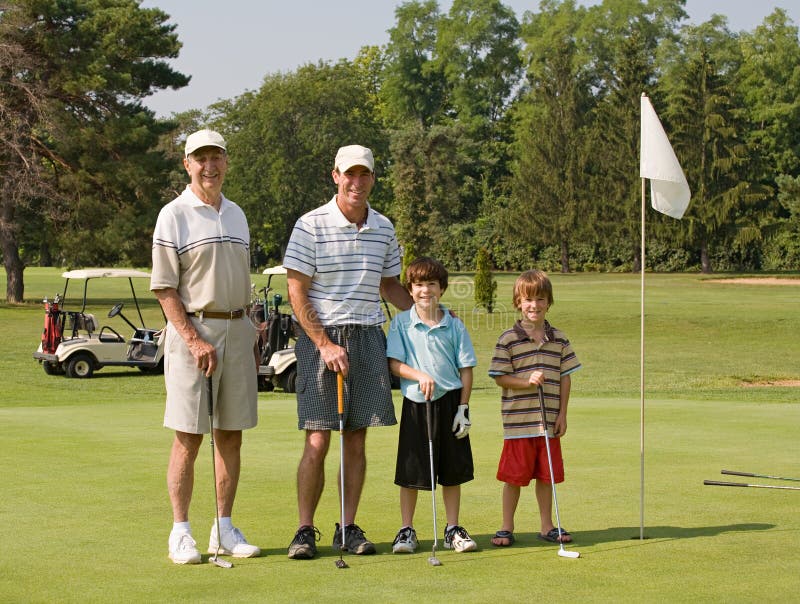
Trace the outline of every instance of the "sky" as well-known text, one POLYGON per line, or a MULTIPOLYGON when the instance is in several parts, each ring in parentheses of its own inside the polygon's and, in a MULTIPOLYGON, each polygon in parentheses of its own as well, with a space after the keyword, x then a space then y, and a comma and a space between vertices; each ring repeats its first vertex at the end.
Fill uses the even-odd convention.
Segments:
MULTIPOLYGON (((161 117, 192 109, 203 109, 218 100, 234 98, 248 90, 258 90, 266 75, 291 72, 304 64, 355 58, 361 47, 389 43, 388 30, 395 25, 394 9, 400 2, 385 0, 339 0, 330 3, 319 0, 190 0, 142 0, 141 7, 158 7, 168 14, 183 45, 179 57, 171 62, 173 69, 192 77, 189 85, 179 90, 163 90, 145 99, 145 104, 161 117)), ((783 8, 796 25, 800 25, 800 3, 796 0, 687 0, 685 9, 691 23, 703 23, 714 13, 726 15, 731 31, 751 31, 778 7, 783 8)), ((536 10, 539 0, 504 0, 504 4, 514 9, 520 21, 526 10, 536 10)), ((452 1, 439 0, 441 12, 449 11, 452 1)), ((599 2, 590 0, 581 4, 595 4, 599 2)))

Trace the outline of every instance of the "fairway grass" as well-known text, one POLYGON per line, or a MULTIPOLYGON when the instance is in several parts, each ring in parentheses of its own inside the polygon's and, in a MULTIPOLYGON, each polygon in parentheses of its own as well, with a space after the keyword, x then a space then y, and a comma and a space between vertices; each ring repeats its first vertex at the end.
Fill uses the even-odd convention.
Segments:
MULTIPOLYGON (((398 490, 392 483, 397 427, 372 430, 368 440, 370 467, 358 521, 378 547, 379 555, 367 557, 346 556, 350 569, 337 570, 330 540, 339 509, 334 487, 337 455, 329 455, 328 484, 316 518, 323 536, 319 557, 311 561, 289 561, 285 552, 297 524, 293 474, 303 445, 300 433, 286 428, 294 423, 294 400, 276 395, 260 403, 260 426, 246 434, 243 458, 244 467, 234 517, 250 541, 264 548, 262 558, 235 561, 230 572, 207 564, 182 568, 169 562, 165 545, 171 522, 164 478, 170 433, 156 428, 162 417, 158 401, 123 404, 105 401, 65 407, 0 409, 7 477, 2 509, 6 548, 0 564, 0 595, 7 602, 337 601, 342 589, 350 599, 405 603, 410 591, 426 601, 519 601, 521 593, 536 595, 543 589, 558 589, 558 599, 601 601, 697 601, 742 602, 787 601, 800 587, 797 572, 798 492, 702 486, 703 478, 718 479, 722 468, 790 475, 797 470, 796 439, 800 408, 792 405, 653 400, 648 413, 645 482, 645 541, 640 541, 638 401, 575 398, 564 449, 567 479, 558 489, 562 522, 576 536, 569 548, 582 553, 578 561, 559 558, 556 547, 536 539, 537 515, 532 489, 525 489, 517 515, 516 544, 509 548, 493 548, 488 540, 500 524, 500 485, 493 477, 502 441, 495 399, 487 393, 473 399, 473 440, 477 479, 463 487, 462 521, 480 545, 479 553, 458 554, 439 548, 440 568, 428 566, 432 529, 429 499, 420 497, 415 523, 421 545, 416 555, 391 555, 391 540, 399 527, 398 490)), ((198 462, 192 515, 197 542, 204 552, 213 518, 210 447, 203 446, 198 462)))
MULTIPOLYGON (((3 553, 0 557, 0 601, 5 602, 494 602, 518 602, 530 599, 601 602, 787 602, 800 593, 800 491, 703 486, 704 479, 790 485, 795 483, 721 476, 721 468, 800 478, 800 391, 795 388, 742 388, 741 379, 798 379, 798 286, 739 286, 707 283, 698 276, 648 276, 648 387, 645 411, 644 539, 640 541, 640 403, 638 391, 638 275, 555 275, 553 323, 566 331, 585 367, 574 375, 567 436, 563 439, 566 481, 557 487, 562 521, 576 541, 566 547, 582 554, 576 561, 558 557, 557 547, 537 539, 538 515, 532 488, 523 489, 512 548, 494 548, 489 540, 501 523, 501 485, 494 477, 502 443, 498 391, 485 374, 494 341, 513 313, 489 318, 468 308, 469 288, 451 285, 451 302, 470 329, 479 357, 470 436, 475 459, 475 480, 463 486, 461 521, 479 544, 480 552, 459 554, 444 549, 441 534, 437 554, 443 567, 427 565, 432 541, 430 497, 420 495, 414 524, 421 544, 415 555, 391 555, 391 542, 400 525, 398 488, 393 484, 398 426, 370 430, 367 442, 370 466, 357 521, 378 548, 378 556, 345 556, 350 568, 337 570, 330 542, 338 515, 336 484, 339 439, 332 439, 325 490, 315 519, 323 535, 317 559, 290 561, 285 552, 297 525, 295 474, 304 439, 296 427, 295 397, 278 392, 259 395, 259 426, 245 433, 242 476, 233 517, 249 540, 264 550, 260 558, 238 560, 229 571, 209 564, 181 567, 167 559, 167 538, 172 523, 164 476, 172 434, 163 428, 163 378, 128 369, 102 368, 91 381, 46 375, 32 358, 44 316, 40 305, 0 306, 0 321, 6 353, 0 357, 5 383, 0 400, 0 437, 3 447, 3 495, 0 499, 3 553)), ((194 535, 204 555, 213 518, 210 448, 206 439, 199 455, 191 514, 194 535)), ((29 299, 58 292, 60 281, 56 269, 27 269, 29 299)), ((500 275, 498 300, 509 298, 513 275, 500 275)), ((95 311, 99 318, 119 299, 112 289, 95 311)), ((440 528, 444 526, 442 498, 437 492, 440 528)))

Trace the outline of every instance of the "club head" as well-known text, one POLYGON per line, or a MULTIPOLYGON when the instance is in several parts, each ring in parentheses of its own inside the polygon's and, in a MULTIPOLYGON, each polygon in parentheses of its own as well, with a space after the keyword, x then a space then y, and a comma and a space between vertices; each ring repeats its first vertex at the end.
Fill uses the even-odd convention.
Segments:
POLYGON ((233 564, 229 561, 223 559, 219 559, 216 555, 208 559, 213 564, 221 568, 232 568, 233 564))
POLYGON ((428 558, 428 563, 433 566, 441 566, 442 564, 438 558, 434 556, 432 556, 428 558))
POLYGON ((349 568, 348 564, 342 559, 341 558, 337 560, 336 560, 335 564, 337 568, 343 569, 345 568, 349 568))
POLYGON ((560 557, 571 558, 575 559, 580 557, 580 553, 576 551, 570 551, 563 549, 559 549, 558 554, 560 557))

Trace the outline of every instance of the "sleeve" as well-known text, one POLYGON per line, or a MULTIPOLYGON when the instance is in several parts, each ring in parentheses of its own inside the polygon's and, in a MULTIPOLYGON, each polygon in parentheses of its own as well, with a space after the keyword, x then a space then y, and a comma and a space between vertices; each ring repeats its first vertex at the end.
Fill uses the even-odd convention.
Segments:
POLYGON ((565 337, 562 347, 560 372, 561 376, 567 375, 576 371, 581 368, 581 364, 571 346, 570 342, 565 337))
POLYGON ((477 365, 477 358, 471 340, 470 336, 465 325, 459 321, 456 322, 458 333, 458 348, 459 352, 458 365, 459 368, 474 367, 477 365))
POLYGON ((401 263, 399 246, 394 228, 391 226, 391 235, 388 242, 387 251, 384 262, 382 277, 398 277, 401 273, 401 263))
POLYGON ((505 343, 504 338, 502 335, 497 343, 490 363, 489 372, 489 377, 495 377, 505 375, 513 374, 513 366, 511 360, 511 355, 509 347, 505 343))
POLYGON ((404 363, 407 363, 407 355, 401 332, 400 317, 400 315, 396 315, 391 321, 388 332, 386 348, 386 354, 388 358, 396 359, 404 363))
POLYGON ((154 230, 152 252, 152 268, 150 286, 150 290, 169 289, 177 289, 179 284, 180 270, 180 261, 178 253, 178 240, 176 220, 173 213, 165 206, 160 212, 154 230))
POLYGON ((295 270, 312 278, 316 272, 316 252, 315 237, 312 226, 300 218, 296 222, 290 237, 284 257, 283 266, 288 269, 295 270))

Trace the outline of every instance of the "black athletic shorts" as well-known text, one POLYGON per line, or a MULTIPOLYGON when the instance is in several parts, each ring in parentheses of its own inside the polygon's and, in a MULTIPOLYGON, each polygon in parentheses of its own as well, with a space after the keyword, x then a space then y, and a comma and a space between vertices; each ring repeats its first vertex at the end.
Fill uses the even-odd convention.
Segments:
MULTIPOLYGON (((434 479, 442 486, 454 486, 473 480, 474 470, 471 447, 468 435, 458 440, 452 432, 452 424, 460 402, 461 389, 450 391, 430 403, 432 419, 434 479)), ((395 484, 407 488, 421 490, 431 490, 430 458, 426 414, 427 403, 418 403, 404 397, 400 424, 395 484)))

